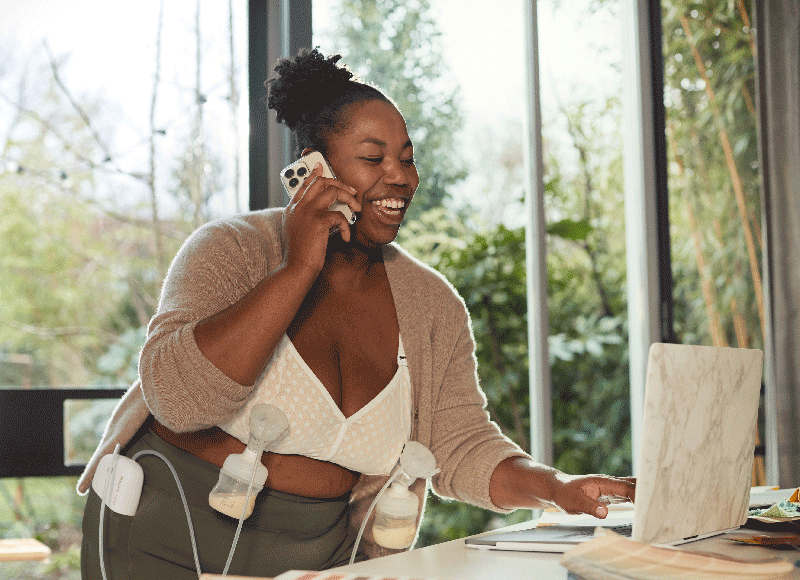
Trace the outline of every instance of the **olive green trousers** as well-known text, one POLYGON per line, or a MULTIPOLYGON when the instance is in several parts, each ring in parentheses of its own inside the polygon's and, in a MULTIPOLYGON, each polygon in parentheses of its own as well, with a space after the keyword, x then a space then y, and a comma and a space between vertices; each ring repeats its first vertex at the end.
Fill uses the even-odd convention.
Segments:
MULTIPOLYGON (((356 536, 349 524, 348 495, 333 499, 306 498, 264 488, 257 496, 253 513, 244 522, 229 570, 230 575, 273 577, 291 569, 321 570, 348 563, 356 536)), ((144 484, 137 512, 134 516, 119 515, 106 507, 104 514, 104 562, 107 580, 132 580, 161 578, 175 580, 198 578, 186 515, 174 477, 166 464, 158 457, 145 455, 136 459, 144 472, 144 484)), ((151 431, 143 431, 126 450, 125 455, 131 457, 141 450, 153 450, 162 454, 172 463, 182 483, 191 515, 202 572, 222 574, 233 541, 238 521, 216 511, 208 505, 208 495, 220 476, 218 468, 168 443, 151 431)), ((81 572, 83 580, 100 580, 99 533, 100 497, 90 489, 82 524, 81 572)), ((363 552, 356 559, 364 560, 363 552)))

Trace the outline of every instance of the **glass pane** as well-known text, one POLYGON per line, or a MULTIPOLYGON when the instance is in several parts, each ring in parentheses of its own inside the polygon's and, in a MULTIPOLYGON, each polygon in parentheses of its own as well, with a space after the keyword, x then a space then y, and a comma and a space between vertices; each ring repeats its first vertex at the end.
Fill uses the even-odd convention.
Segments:
MULTIPOLYGON (((529 448, 529 436, 523 161, 523 125, 526 100, 523 3, 510 0, 493 3, 491 12, 453 0, 356 2, 347 0, 314 1, 314 42, 326 55, 338 52, 352 69, 385 89, 406 115, 422 180, 399 236, 401 245, 445 275, 466 300, 474 326, 481 384, 488 396, 490 412, 501 428, 524 448, 529 448)), ((546 153, 550 288, 556 465, 574 472, 630 473, 629 427, 622 214, 621 140, 618 131, 620 77, 616 3, 587 3, 539 2, 546 153)), ((511 522, 525 513, 504 518, 455 502, 443 503, 431 497, 419 539, 424 546, 511 522)))
POLYGON ((64 401, 64 465, 82 465, 87 463, 101 439, 106 423, 118 401, 114 399, 100 399, 90 400, 77 399, 64 401))
MULTIPOLYGON (((762 290, 762 232, 755 103, 755 35, 750 15, 753 4, 748 0, 727 3, 668 0, 662 1, 665 99, 672 265, 674 284, 673 296, 676 334, 680 343, 763 349, 764 301, 762 290)), ((754 483, 763 483, 763 465, 759 457, 754 472, 754 483)))
POLYGON ((761 233, 759 175, 754 101, 755 55, 754 33, 749 18, 749 2, 720 3, 663 2, 664 51, 671 222, 676 331, 681 343, 761 348, 763 332, 763 297, 761 291, 761 233))
POLYGON ((247 190, 246 61, 246 11, 236 3, 231 30, 227 3, 209 2, 192 4, 190 9, 173 4, 149 0, 123 7, 96 0, 46 4, 22 0, 0 16, 0 46, 4 55, 0 75, 0 136, 3 140, 0 164, 0 296, 0 387, 43 387, 129 384, 135 378, 137 357, 169 262, 189 232, 204 221, 246 209, 247 190))
POLYGON ((569 473, 605 473, 630 476, 631 468, 627 319, 626 266, 623 201, 621 33, 620 4, 617 0, 569 2, 538 0, 538 12, 546 201, 550 321, 551 335, 549 341, 553 390, 553 433, 555 466, 569 473))
MULTIPOLYGON (((223 2, 172 3, 148 0, 125 5, 94 0, 76 0, 62 3, 18 0, 0 11, 0 336, 0 388, 37 388, 127 386, 133 381, 147 322, 153 316, 167 266, 185 237, 201 222, 247 209, 247 5, 223 2)), ((80 525, 85 498, 75 494, 76 478, 0 479, 0 537, 38 537, 55 551, 50 562, 0 566, 0 578, 79 578, 80 525)), ((82 463, 93 449, 114 402, 75 401, 65 406, 65 463, 82 463)), ((14 409, 1 409, 4 418, 14 409)))

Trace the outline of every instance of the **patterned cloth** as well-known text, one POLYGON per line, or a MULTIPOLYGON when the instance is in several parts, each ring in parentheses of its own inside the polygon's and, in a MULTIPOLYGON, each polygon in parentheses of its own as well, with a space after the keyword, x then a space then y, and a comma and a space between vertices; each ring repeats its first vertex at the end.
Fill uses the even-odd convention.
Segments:
POLYGON ((338 464, 348 469, 368 475, 388 475, 395 466, 411 431, 411 395, 410 378, 401 339, 398 350, 398 369, 391 381, 375 398, 350 417, 345 417, 325 387, 302 358, 285 333, 247 401, 232 418, 218 425, 225 431, 247 444, 250 433, 249 420, 252 407, 260 403, 272 404, 281 409, 290 421, 287 431, 268 448, 273 453, 305 456, 338 464))

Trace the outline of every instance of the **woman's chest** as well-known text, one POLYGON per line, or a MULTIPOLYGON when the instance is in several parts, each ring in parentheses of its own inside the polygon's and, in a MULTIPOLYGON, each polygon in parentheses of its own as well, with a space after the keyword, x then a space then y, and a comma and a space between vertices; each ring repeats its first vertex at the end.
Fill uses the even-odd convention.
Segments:
POLYGON ((328 294, 324 297, 309 301, 313 307, 303 307, 287 331, 289 337, 298 353, 329 393, 346 418, 351 416, 377 396, 392 379, 398 368, 399 327, 393 300, 387 284, 385 292, 375 291, 364 294, 328 294))

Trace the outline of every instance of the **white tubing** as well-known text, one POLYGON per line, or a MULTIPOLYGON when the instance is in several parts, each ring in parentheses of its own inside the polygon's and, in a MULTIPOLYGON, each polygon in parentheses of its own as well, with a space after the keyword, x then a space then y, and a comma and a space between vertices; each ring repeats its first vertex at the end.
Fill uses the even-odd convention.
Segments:
POLYGON ((103 537, 104 523, 104 515, 106 504, 106 499, 109 495, 113 486, 113 479, 119 459, 119 453, 121 446, 118 442, 113 453, 114 457, 111 468, 111 474, 106 474, 106 479, 105 486, 101 500, 101 506, 99 516, 99 560, 100 568, 103 580, 107 580, 104 562, 103 537))
POLYGON ((153 455, 163 460, 167 465, 172 473, 178 487, 185 511, 189 528, 198 579, 202 574, 200 566, 195 536, 192 523, 188 505, 183 489, 175 469, 167 458, 158 452, 150 450, 142 450, 135 454, 132 458, 135 462, 141 455, 153 455))
POLYGON ((396 472, 388 479, 373 500, 363 520, 354 545, 349 563, 349 564, 353 564, 356 556, 358 546, 370 515, 380 497, 389 486, 400 474, 404 473, 399 467, 396 472))
POLYGON ((256 461, 253 462, 253 467, 247 492, 240 516, 238 524, 226 564, 222 573, 223 578, 226 576, 236 548, 248 505, 249 499, 253 489, 256 471, 261 459, 265 445, 261 445, 256 455, 256 461))

